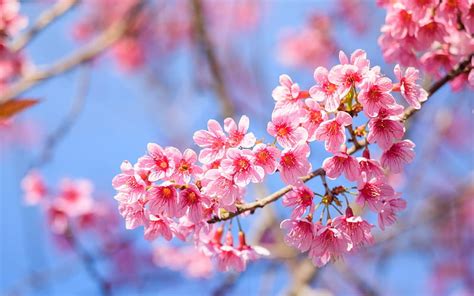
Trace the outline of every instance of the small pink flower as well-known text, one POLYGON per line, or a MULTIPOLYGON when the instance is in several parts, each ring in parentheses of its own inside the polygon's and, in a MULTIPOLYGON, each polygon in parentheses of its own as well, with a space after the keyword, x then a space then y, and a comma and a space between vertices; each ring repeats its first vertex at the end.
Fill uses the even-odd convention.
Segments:
POLYGON ((119 192, 114 198, 121 202, 126 202, 133 203, 139 200, 144 200, 146 196, 146 188, 148 184, 140 177, 129 161, 123 161, 121 165, 121 169, 122 173, 115 176, 112 181, 112 186, 119 192))
POLYGON ((255 165, 263 168, 266 174, 273 174, 276 170, 277 164, 280 157, 280 151, 276 147, 269 145, 264 144, 260 143, 255 145, 252 151, 255 157, 255 165))
POLYGON ((398 39, 402 39, 408 36, 414 36, 416 33, 418 28, 418 24, 410 11, 409 11, 402 3, 398 2, 393 5, 393 9, 388 10, 386 18, 386 24, 389 28, 390 33, 392 37, 398 39))
POLYGON ((322 166, 325 171, 327 176, 331 179, 337 179, 343 172, 347 180, 352 181, 357 181, 360 177, 360 168, 359 164, 355 158, 348 154, 344 152, 338 152, 334 156, 325 159, 322 166))
POLYGON ((220 207, 227 208, 231 206, 235 207, 235 202, 242 198, 244 193, 244 189, 238 186, 234 183, 233 178, 228 177, 222 174, 219 170, 215 169, 211 169, 206 172, 203 180, 202 181, 203 189, 202 189, 205 194, 211 197, 215 197, 218 199, 220 207))
POLYGON ((263 256, 269 256, 270 252, 266 249, 260 246, 251 246, 247 245, 245 238, 245 234, 241 231, 239 231, 239 244, 238 249, 240 252, 241 256, 244 260, 244 265, 245 263, 244 269, 246 269, 246 263, 249 261, 257 260, 263 256))
POLYGON ((164 214, 171 217, 176 217, 181 216, 178 206, 178 195, 174 185, 170 183, 164 183, 159 186, 154 186, 148 190, 148 199, 149 197, 148 205, 150 213, 154 215, 160 215, 164 214))
POLYGON ((93 185, 90 181, 86 180, 77 180, 63 179, 59 186, 60 190, 59 195, 56 202, 61 205, 64 211, 71 217, 80 215, 88 211, 92 208, 93 202, 92 193, 93 189, 93 185))
POLYGON ((303 184, 302 186, 295 188, 283 197, 283 205, 289 207, 294 207, 291 217, 294 219, 301 218, 304 214, 307 208, 309 211, 311 213, 314 206, 313 201, 314 194, 312 190, 303 184))
POLYGON ((415 145, 412 141, 408 140, 405 140, 395 143, 389 148, 385 151, 383 153, 381 157, 381 163, 383 167, 389 169, 393 173, 398 173, 402 172, 404 165, 409 163, 413 161, 415 154, 413 149, 415 145))
POLYGON ((201 194, 199 190, 194 184, 190 184, 188 187, 180 191, 179 198, 179 203, 178 207, 183 211, 184 211, 191 222, 196 223, 201 221, 206 218, 204 212, 204 206, 210 202, 207 197, 201 194))
POLYGON ((344 127, 352 124, 352 117, 347 113, 342 111, 338 111, 335 118, 325 121, 316 129, 315 136, 316 140, 322 141, 323 139, 325 142, 325 149, 330 152, 336 153, 340 150, 340 146, 346 141, 345 131, 344 127))
POLYGON ((332 259, 337 259, 343 254, 350 251, 353 247, 353 244, 348 234, 338 229, 333 226, 331 221, 329 220, 327 226, 321 227, 316 231, 310 250, 309 255, 313 262, 316 266, 321 267, 328 263, 332 259))
POLYGON ((284 239, 285 243, 298 249, 302 252, 305 252, 309 250, 313 241, 314 233, 314 228, 312 223, 306 219, 295 219, 288 219, 281 221, 280 228, 287 230, 287 234, 286 234, 284 239))
POLYGON ((240 146, 244 148, 250 148, 255 145, 256 139, 253 133, 247 133, 249 126, 249 118, 245 115, 240 118, 238 126, 232 118, 226 118, 224 121, 224 129, 229 135, 228 139, 228 143, 230 147, 238 147, 240 146))
POLYGON ((392 187, 386 183, 382 177, 368 179, 363 172, 362 177, 358 183, 358 189, 359 193, 356 199, 356 204, 363 205, 367 204, 372 211, 378 212, 382 205, 384 199, 392 197, 395 193, 392 187))
POLYGON ((126 225, 126 229, 133 229, 137 227, 145 224, 146 220, 144 212, 144 207, 142 203, 140 202, 137 202, 133 203, 119 203, 119 207, 118 207, 120 215, 125 218, 126 225))
POLYGON ((205 149, 200 150, 199 157, 199 161, 203 163, 207 164, 212 162, 223 158, 225 154, 226 146, 227 139, 222 128, 218 122, 214 120, 208 120, 208 131, 200 130, 194 133, 193 140, 200 147, 205 149))
POLYGON ((178 184, 185 184, 189 183, 192 177, 196 174, 202 174, 202 169, 195 164, 197 160, 197 154, 191 149, 186 149, 183 154, 177 149, 173 147, 170 147, 168 153, 170 157, 175 165, 174 174, 170 177, 178 184))
POLYGON ((35 170, 28 172, 26 176, 22 179, 21 185, 25 195, 24 199, 28 205, 35 205, 41 202, 46 196, 47 192, 47 188, 42 176, 38 171, 35 170))
POLYGON ((280 145, 285 148, 291 148, 299 143, 303 143, 307 141, 308 137, 308 133, 304 128, 299 126, 300 120, 300 112, 289 112, 285 109, 276 109, 272 114, 272 121, 268 123, 267 127, 267 131, 271 136, 275 137, 280 145))
POLYGON ((143 170, 149 170, 150 174, 148 178, 151 182, 169 178, 174 172, 175 165, 170 155, 172 147, 168 147, 164 149, 159 145, 154 143, 149 143, 147 146, 148 154, 140 158, 137 163, 137 167, 143 170))
POLYGON ((302 126, 307 130, 308 134, 308 141, 310 142, 316 140, 316 131, 320 124, 326 120, 327 120, 327 113, 320 109, 320 104, 313 99, 308 99, 305 101, 305 105, 303 109, 303 114, 302 126))
POLYGON ((328 78, 329 73, 327 69, 323 67, 317 67, 314 72, 314 78, 318 85, 313 86, 309 91, 312 98, 319 102, 324 102, 325 106, 325 110, 329 112, 335 112, 338 108, 340 104, 341 99, 338 92, 338 86, 335 84, 330 82, 328 78))
POLYGON ((385 227, 391 225, 395 223, 397 219, 396 214, 400 211, 406 208, 406 201, 400 198, 396 195, 385 198, 384 200, 378 214, 378 221, 379 227, 384 231, 385 227))
POLYGON ((364 108, 365 114, 370 117, 376 117, 378 114, 380 109, 385 106, 395 104, 395 99, 390 93, 393 87, 392 83, 390 79, 379 75, 377 70, 371 70, 361 85, 361 90, 357 98, 364 108))
POLYGON ((232 233, 228 232, 225 245, 219 247, 217 253, 217 262, 218 270, 223 271, 229 271, 233 270, 237 272, 241 272, 245 270, 245 262, 240 251, 233 247, 232 233))
POLYGON ((382 118, 379 117, 370 119, 368 124, 369 132, 366 140, 370 143, 376 143, 383 149, 387 149, 391 146, 394 141, 399 140, 403 138, 405 132, 405 128, 403 124, 397 119, 394 120, 392 117, 386 117, 382 118))
POLYGON ((443 43, 445 38, 448 34, 443 23, 436 20, 433 18, 423 24, 418 30, 416 35, 418 42, 419 46, 423 49, 430 48, 432 43, 437 41, 443 43))
POLYGON ((363 156, 357 158, 360 168, 360 173, 364 172, 369 179, 375 177, 384 176, 384 172, 379 162, 376 160, 370 158, 370 153, 367 147, 365 148, 363 152, 363 156))
POLYGON ((163 216, 157 216, 150 214, 147 222, 144 229, 144 236, 147 241, 152 241, 161 236, 168 241, 172 239, 173 235, 170 226, 174 222, 170 218, 163 216))
POLYGON ((49 226, 53 233, 58 234, 64 234, 68 228, 69 226, 69 220, 68 215, 61 206, 55 203, 53 203, 47 207, 47 219, 49 226))
POLYGON ((251 150, 242 150, 234 148, 230 148, 226 154, 226 158, 222 160, 221 165, 222 170, 227 176, 232 177, 236 185, 243 187, 247 186, 250 182, 257 183, 262 181, 265 173, 262 167, 254 165, 255 160, 255 156, 251 150))
POLYGON ((347 208, 346 215, 336 217, 333 222, 335 228, 339 229, 343 232, 348 234, 354 246, 354 247, 358 247, 369 244, 373 244, 374 240, 370 230, 375 226, 369 223, 359 216, 354 216, 351 208, 347 208))
POLYGON ((279 79, 280 85, 275 88, 272 93, 272 96, 276 102, 277 109, 285 106, 297 103, 300 93, 300 88, 298 84, 293 82, 291 78, 285 74, 284 75, 280 75, 279 79))
POLYGON ((404 73, 402 71, 399 65, 397 64, 394 69, 394 72, 397 78, 400 82, 400 91, 402 95, 409 104, 413 107, 417 109, 421 108, 420 102, 426 101, 428 97, 428 94, 421 86, 416 83, 419 78, 419 71, 412 67, 408 67, 404 73))
POLYGON ((339 54, 340 64, 333 67, 328 74, 328 78, 330 82, 338 86, 338 92, 341 99, 345 97, 349 92, 353 88, 360 85, 369 69, 370 62, 366 57, 365 51, 358 49, 351 54, 350 61, 344 52, 340 51, 339 54))
POLYGON ((293 185, 297 185, 301 184, 300 178, 308 174, 311 169, 311 165, 307 158, 310 152, 307 144, 301 144, 292 148, 283 150, 279 164, 278 168, 282 179, 286 184, 293 185))

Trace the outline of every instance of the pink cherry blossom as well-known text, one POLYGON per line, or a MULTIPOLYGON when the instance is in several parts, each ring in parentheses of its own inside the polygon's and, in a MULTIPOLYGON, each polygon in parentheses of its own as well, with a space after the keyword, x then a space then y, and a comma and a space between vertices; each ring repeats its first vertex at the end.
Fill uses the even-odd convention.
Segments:
POLYGON ((289 207, 294 207, 291 217, 294 219, 301 218, 304 214, 307 208, 310 214, 314 207, 313 200, 314 194, 312 190, 308 187, 304 185, 295 188, 283 197, 283 205, 289 207))
POLYGON ((244 189, 238 186, 234 183, 233 178, 223 175, 219 170, 215 169, 211 169, 206 172, 203 181, 202 180, 203 189, 202 189, 205 194, 211 197, 216 197, 220 204, 220 206, 229 210, 234 209, 234 204, 242 197, 244 193, 244 189))
POLYGON ((359 161, 360 170, 361 174, 363 171, 369 179, 375 177, 384 176, 384 172, 379 162, 376 160, 370 158, 370 153, 367 147, 365 148, 363 152, 363 156, 361 157, 357 157, 358 163, 359 161))
POLYGON ((271 145, 267 145, 262 143, 258 143, 260 144, 255 145, 252 151, 255 157, 255 165, 263 168, 266 175, 267 174, 273 174, 276 170, 277 164, 280 157, 280 151, 275 147, 271 145))
POLYGON ((210 203, 207 197, 201 194, 199 190, 194 184, 190 184, 184 189, 180 191, 179 198, 179 202, 178 206, 182 212, 183 210, 191 222, 196 223, 201 222, 205 217, 204 209, 204 205, 210 203))
POLYGON ((112 181, 112 185, 119 193, 115 196, 115 199, 121 202, 126 202, 133 203, 139 200, 144 200, 146 196, 146 188, 148 184, 142 179, 131 164, 131 163, 127 161, 122 161, 121 167, 122 173, 115 176, 112 181))
POLYGON ((336 259, 346 252, 350 251, 354 247, 348 234, 336 228, 332 225, 332 221, 328 220, 328 225, 323 227, 321 226, 316 232, 310 249, 309 256, 313 262, 316 266, 321 267, 328 263, 332 259, 336 259))
POLYGON ((146 240, 152 241, 161 236, 168 241, 172 239, 173 235, 170 226, 173 221, 169 218, 165 216, 157 216, 150 214, 144 229, 144 236, 146 240))
POLYGON ((119 203, 119 212, 122 217, 124 217, 126 224, 126 229, 133 229, 139 226, 144 225, 147 219, 145 218, 144 207, 142 203, 138 201, 139 202, 129 203, 119 203))
POLYGON ((335 228, 339 229, 343 232, 348 234, 354 246, 354 248, 369 244, 374 244, 374 239, 371 233, 371 229, 375 226, 369 223, 359 216, 354 216, 351 208, 347 208, 346 215, 339 216, 334 219, 333 223, 335 228))
POLYGON ((175 165, 172 159, 171 153, 173 148, 171 147, 166 147, 164 150, 160 145, 153 143, 149 143, 147 146, 148 154, 140 158, 137 163, 138 168, 145 170, 149 170, 150 174, 148 178, 151 181, 165 180, 169 178, 174 173, 175 165))
POLYGON ((250 182, 257 183, 262 182, 265 173, 263 168, 254 164, 255 160, 255 156, 251 150, 242 150, 234 148, 230 148, 226 154, 226 158, 222 160, 221 165, 223 171, 227 176, 232 177, 236 185, 243 187, 247 186, 250 182))
POLYGON ((369 132, 366 140, 370 143, 376 143, 383 149, 387 149, 397 140, 401 140, 405 132, 404 125, 398 120, 391 117, 386 117, 382 118, 378 117, 370 120, 368 124, 369 132))
POLYGON ((353 52, 350 59, 346 56, 344 52, 340 51, 339 54, 340 64, 333 67, 328 74, 328 78, 330 82, 338 86, 338 92, 341 99, 343 99, 349 92, 353 88, 360 85, 369 69, 369 61, 366 57, 365 51, 359 49, 353 52))
POLYGON ((383 167, 389 169, 393 173, 398 173, 402 172, 405 164, 412 162, 415 156, 413 149, 415 145, 412 141, 408 140, 404 140, 399 142, 395 143, 389 148, 385 151, 383 153, 381 157, 381 163, 383 167))
POLYGON ((400 91, 402 95, 409 104, 413 107, 417 109, 421 108, 420 102, 426 101, 428 97, 428 93, 419 85, 417 83, 419 76, 419 71, 412 67, 408 67, 403 74, 403 72, 398 64, 394 67, 394 72, 397 78, 400 82, 400 91))
POLYGON ((63 210, 70 216, 77 216, 86 212, 90 210, 93 204, 92 193, 93 189, 93 185, 89 180, 81 179, 78 180, 62 179, 59 185, 59 193, 57 198, 56 203, 61 205, 63 210))
POLYGON ((385 198, 379 210, 378 217, 378 221, 379 227, 384 231, 385 227, 391 225, 395 223, 397 218, 396 219, 397 212, 398 212, 406 208, 406 201, 402 199, 395 195, 385 198))
POLYGON ((171 217, 180 216, 180 212, 178 206, 178 195, 174 185, 170 183, 164 183, 159 186, 154 186, 148 190, 148 207, 151 214, 155 215, 159 215, 164 214, 171 217))
POLYGON ((280 85, 275 88, 272 93, 272 96, 276 102, 276 107, 279 108, 283 107, 297 103, 300 95, 300 88, 298 84, 293 82, 291 78, 287 75, 280 75, 279 79, 280 85))
POLYGON ((317 129, 321 123, 327 120, 327 113, 323 110, 321 110, 319 103, 312 99, 308 99, 305 101, 305 105, 303 109, 303 119, 301 125, 305 128, 308 133, 308 141, 310 142, 316 140, 315 135, 317 129))
POLYGON ((21 183, 22 188, 24 192, 24 199, 26 203, 30 205, 34 205, 40 203, 46 196, 47 192, 47 188, 42 176, 39 172, 34 170, 29 172, 23 179, 21 183))
POLYGON ((418 24, 413 16, 411 11, 406 8, 402 3, 398 2, 393 5, 393 9, 389 10, 386 17, 386 24, 390 32, 391 36, 397 39, 401 39, 407 36, 414 36, 416 33, 418 28, 418 24))
POLYGON ((238 126, 232 118, 226 118, 224 121, 224 130, 229 134, 228 139, 228 143, 230 147, 238 147, 240 146, 244 148, 249 148, 255 145, 256 139, 253 133, 247 133, 249 126, 249 118, 245 115, 240 118, 238 126))
POLYGON ((330 152, 336 153, 340 150, 340 146, 345 142, 346 138, 345 131, 344 127, 352 124, 352 117, 347 113, 342 111, 338 111, 335 118, 322 122, 316 130, 315 135, 316 140, 321 141, 325 140, 325 149, 330 152))
POLYGON ((301 178, 309 173, 311 169, 311 165, 307 158, 310 152, 309 148, 307 144, 301 144, 292 148, 283 150, 280 161, 278 167, 282 179, 286 184, 293 185, 297 185, 301 184, 301 178))
POLYGON ((383 203, 383 200, 392 197, 395 193, 392 187, 386 183, 382 177, 376 177, 369 179, 363 174, 361 178, 358 183, 358 189, 357 187, 359 193, 356 199, 356 202, 361 205, 367 204, 370 209, 374 211, 378 212, 381 207, 383 203))
POLYGON ((195 164, 197 160, 197 154, 191 149, 186 149, 183 154, 177 149, 173 147, 169 147, 168 154, 172 161, 175 165, 175 169, 173 174, 171 177, 176 183, 180 184, 184 184, 189 183, 192 177, 196 174, 202 173, 202 169, 195 164))
POLYGON ((335 112, 338 108, 340 104, 341 99, 338 90, 338 86, 335 84, 330 82, 328 78, 329 73, 327 69, 323 67, 318 67, 314 72, 314 80, 318 83, 309 90, 309 92, 312 98, 319 102, 324 102, 325 110, 329 112, 335 112))
POLYGON ((214 120, 208 120, 208 131, 200 130, 194 133, 193 140, 200 147, 205 149, 200 150, 199 157, 199 161, 203 163, 207 164, 219 159, 223 158, 225 154, 226 146, 227 139, 222 128, 218 122, 214 120))
POLYGON ((322 167, 325 171, 327 176, 331 179, 335 179, 343 173, 347 180, 351 181, 355 181, 359 179, 360 175, 360 168, 359 164, 356 159, 352 156, 344 152, 338 152, 333 156, 325 159, 323 163, 322 167))
POLYGON ((361 86, 361 90, 358 96, 359 102, 363 105, 365 114, 370 117, 375 117, 378 115, 380 108, 381 108, 387 105, 391 105, 395 103, 395 99, 390 93, 393 87, 392 83, 390 79, 379 75, 376 70, 372 70, 367 77, 363 82, 361 86))
POLYGON ((277 109, 272 114, 272 121, 268 123, 267 127, 267 131, 271 136, 275 137, 278 142, 282 147, 286 148, 290 148, 300 143, 306 142, 308 138, 308 132, 304 128, 299 126, 300 120, 300 112, 289 112, 285 109, 277 109))
POLYGON ((223 271, 228 271, 233 270, 237 272, 242 272, 245 268, 245 262, 243 257, 240 251, 233 247, 232 234, 228 231, 226 239, 226 244, 218 248, 217 255, 217 262, 218 270, 223 271))
POLYGON ((286 219, 281 222, 280 227, 281 228, 287 231, 284 239, 285 243, 298 249, 302 252, 305 252, 309 250, 312 244, 314 235, 314 231, 313 224, 309 220, 305 219, 295 219, 286 219))

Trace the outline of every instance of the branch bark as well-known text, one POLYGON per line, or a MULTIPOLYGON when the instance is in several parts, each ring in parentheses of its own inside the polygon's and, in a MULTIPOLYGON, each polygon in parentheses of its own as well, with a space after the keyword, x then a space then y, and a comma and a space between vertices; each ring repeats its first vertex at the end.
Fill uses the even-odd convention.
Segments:
MULTIPOLYGON (((287 186, 261 199, 254 202, 238 205, 237 206, 237 212, 228 212, 223 214, 219 217, 214 217, 206 222, 210 223, 214 223, 227 220, 246 212, 250 212, 253 213, 257 208, 261 208, 270 203, 274 202, 293 189, 292 186, 287 186)), ((472 69, 471 64, 471 59, 474 54, 471 54, 470 56, 442 78, 434 83, 428 90, 428 98, 429 98, 444 85, 458 76, 472 69)), ((347 153, 351 155, 365 147, 369 144, 365 139, 363 141, 354 143, 354 146, 348 149, 347 153)), ((308 175, 301 178, 303 182, 307 182, 317 176, 321 176, 325 175, 324 169, 318 168, 308 175)), ((406 121, 419 110, 410 107, 405 110, 401 120, 406 121)), ((427 100, 421 103, 427 102, 427 100)))

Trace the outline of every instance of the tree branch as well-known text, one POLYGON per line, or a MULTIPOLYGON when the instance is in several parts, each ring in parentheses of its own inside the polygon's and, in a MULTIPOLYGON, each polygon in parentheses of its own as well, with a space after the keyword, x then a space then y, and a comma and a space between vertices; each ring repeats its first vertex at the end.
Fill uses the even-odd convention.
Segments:
POLYGON ((17 52, 24 48, 32 39, 45 28, 51 24, 60 17, 70 10, 79 3, 79 0, 59 0, 49 9, 43 12, 32 26, 28 28, 25 32, 15 39, 12 42, 9 47, 12 52, 17 52))
MULTIPOLYGON (((237 212, 227 212, 218 217, 216 216, 206 222, 210 223, 214 223, 227 220, 232 218, 245 212, 249 212, 253 213, 257 208, 261 208, 277 200, 287 193, 292 190, 292 186, 287 186, 261 199, 254 202, 238 205, 237 206, 237 212)), ((442 78, 434 83, 428 90, 428 97, 430 97, 444 85, 448 82, 465 72, 466 72, 473 68, 470 66, 471 60, 474 54, 471 54, 470 56, 442 78)), ((304 183, 318 176, 326 175, 324 169, 318 168, 308 175, 301 178, 304 183)), ((347 153, 351 155, 365 147, 369 144, 365 139, 361 142, 354 143, 354 146, 348 149, 347 153)), ((410 107, 405 110, 402 120, 405 121, 416 113, 416 109, 410 107)))

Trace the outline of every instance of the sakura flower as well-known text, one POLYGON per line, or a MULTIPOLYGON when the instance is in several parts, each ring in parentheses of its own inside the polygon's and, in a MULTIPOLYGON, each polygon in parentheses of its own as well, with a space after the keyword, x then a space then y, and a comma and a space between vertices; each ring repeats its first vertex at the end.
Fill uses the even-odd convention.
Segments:
POLYGON ((345 131, 344 127, 352 124, 352 117, 347 113, 342 111, 338 111, 335 118, 325 121, 316 129, 315 136, 316 140, 322 141, 323 139, 325 142, 325 149, 330 152, 338 152, 341 145, 346 141, 345 131))
POLYGON ((394 72, 397 78, 400 82, 400 91, 402 95, 409 104, 416 109, 420 109, 421 105, 420 102, 426 101, 428 97, 428 93, 419 85, 417 83, 419 76, 419 71, 412 67, 408 67, 404 73, 402 71, 399 65, 397 64, 394 69, 394 72))
POLYGON ((185 212, 190 221, 194 223, 197 223, 206 218, 204 215, 204 206, 210 202, 207 197, 201 194, 199 190, 194 184, 190 184, 184 189, 180 191, 179 198, 179 202, 178 206, 181 210, 185 212))
POLYGON ((60 190, 58 198, 56 202, 62 206, 63 210, 70 216, 77 216, 85 212, 90 210, 93 204, 92 195, 93 187, 92 183, 88 180, 77 180, 63 179, 59 186, 60 190))
POLYGON ((219 170, 215 169, 211 169, 206 172, 204 178, 202 182, 203 187, 203 191, 206 195, 217 198, 220 206, 226 209, 230 210, 234 208, 234 204, 242 197, 244 193, 244 189, 236 185, 231 177, 224 176, 219 170))
POLYGON ((311 165, 307 158, 310 152, 307 144, 301 144, 292 148, 283 150, 278 168, 282 179, 286 184, 293 185, 297 185, 301 184, 301 178, 309 173, 311 169, 311 165))
POLYGON ((308 134, 308 141, 310 142, 315 140, 315 133, 320 124, 326 120, 327 120, 327 113, 323 110, 320 109, 320 104, 313 99, 308 99, 305 101, 305 105, 303 109, 303 114, 302 126, 307 130, 308 134))
POLYGON ((242 150, 234 148, 230 148, 226 154, 226 158, 222 160, 221 165, 223 171, 227 176, 232 177, 237 186, 244 187, 251 182, 258 183, 262 181, 265 173, 263 168, 254 164, 255 160, 255 157, 252 151, 248 150, 242 150))
POLYGON ((218 122, 214 120, 208 120, 208 131, 200 130, 194 133, 193 140, 200 147, 205 149, 200 150, 199 157, 199 161, 203 163, 207 164, 219 159, 223 158, 225 154, 226 146, 227 139, 222 128, 218 122))
POLYGON ((365 51, 359 49, 353 52, 349 61, 348 57, 340 50, 339 57, 341 64, 333 67, 328 74, 328 78, 330 82, 338 86, 338 92, 341 99, 346 97, 350 90, 355 87, 359 85, 363 80, 369 68, 370 61, 366 57, 365 51))
POLYGON ((364 81, 361 85, 361 90, 358 96, 358 101, 362 104, 364 108, 364 112, 370 117, 374 117, 378 115, 380 108, 381 108, 387 105, 391 105, 395 103, 395 99, 393 97, 390 93, 392 89, 392 83, 390 79, 379 75, 377 70, 371 70, 364 81))
POLYGON ((358 247, 369 244, 373 244, 374 240, 372 235, 371 230, 374 226, 370 224, 361 217, 359 216, 354 216, 351 208, 347 208, 346 215, 339 216, 334 219, 333 224, 336 229, 340 229, 344 233, 348 234, 354 246, 354 247, 358 247))
POLYGON ((279 108, 294 104, 298 101, 300 94, 300 88, 298 84, 293 82, 291 78, 287 75, 280 75, 279 79, 280 85, 275 88, 272 93, 272 96, 276 102, 276 107, 279 108))
POLYGON ((381 163, 383 167, 389 169, 393 173, 398 173, 402 172, 404 165, 411 162, 415 156, 413 149, 415 145, 412 141, 408 140, 404 140, 399 142, 395 143, 389 148, 385 151, 383 153, 381 157, 381 163))
POLYGON ((308 137, 308 133, 304 128, 299 126, 300 115, 299 112, 286 112, 286 109, 275 110, 272 114, 272 121, 268 123, 267 127, 267 131, 271 136, 275 137, 278 142, 282 147, 286 148, 290 148, 294 146, 299 143, 303 143, 307 141, 308 137))
POLYGON ((333 226, 331 221, 328 219, 328 225, 318 229, 314 236, 309 255, 313 262, 316 266, 321 267, 328 263, 331 259, 335 259, 339 257, 344 253, 349 251, 353 248, 353 244, 348 234, 338 229, 333 226))
POLYGON ((276 147, 269 145, 264 144, 260 143, 255 145, 252 151, 255 157, 255 165, 263 168, 266 175, 267 174, 273 174, 276 170, 277 165, 280 155, 280 151, 276 147))
POLYGON ((291 217, 295 219, 297 218, 301 218, 304 214, 308 207, 311 214, 313 206, 313 200, 314 194, 312 190, 303 184, 302 186, 295 188, 283 197, 283 205, 289 207, 294 207, 291 217))
POLYGON ((396 222, 396 213, 406 208, 406 201, 400 198, 396 195, 388 197, 384 200, 378 214, 378 221, 379 227, 384 231, 385 227, 393 224, 396 222))
POLYGON ((328 78, 329 73, 327 69, 323 67, 317 67, 314 72, 314 79, 318 84, 310 88, 309 92, 312 98, 319 102, 324 102, 325 110, 329 112, 335 112, 338 108, 340 104, 341 99, 338 90, 338 86, 335 84, 330 82, 328 78))
POLYGON ((145 224, 146 219, 145 217, 143 204, 140 202, 137 202, 133 203, 119 203, 119 212, 122 217, 124 217, 126 224, 126 229, 133 229, 137 227, 145 224))
POLYGON ((122 173, 115 176, 112 181, 112 186, 119 192, 114 198, 121 202, 126 202, 133 203, 139 200, 145 199, 146 195, 146 186, 148 185, 139 175, 131 164, 131 163, 127 161, 122 161, 121 167, 122 173))
POLYGON ((180 211, 178 207, 178 195, 174 185, 170 183, 164 183, 159 186, 154 186, 148 190, 148 207, 151 214, 156 215, 160 215, 164 214, 170 217, 180 216, 181 215, 180 211))
POLYGON ((241 231, 240 230, 238 234, 239 240, 239 244, 238 249, 244 261, 244 271, 246 268, 246 263, 251 260, 256 260, 263 256, 269 256, 270 252, 266 249, 260 246, 251 246, 247 245, 245 238, 245 234, 241 231))
POLYGON ((376 143, 383 149, 387 149, 391 146, 394 141, 402 139, 405 132, 404 125, 400 121, 392 119, 392 117, 382 117, 384 118, 377 117, 370 120, 368 124, 369 132, 367 138, 368 143, 376 143))
POLYGON ((344 152, 338 152, 333 156, 325 159, 323 163, 322 167, 325 171, 327 176, 331 179, 337 179, 343 172, 347 180, 351 181, 355 181, 359 179, 360 175, 360 168, 359 164, 355 158, 348 154, 344 152))
POLYGON ((383 203, 383 200, 392 197, 395 193, 392 187, 386 183, 382 177, 377 177, 369 179, 362 173, 362 178, 359 180, 357 188, 359 193, 356 199, 356 203, 362 205, 367 204, 372 211, 378 212, 381 207, 383 203))
POLYGON ((298 249, 302 252, 308 251, 311 247, 314 235, 314 229, 312 223, 306 219, 295 219, 288 219, 281 221, 280 228, 287 230, 287 234, 286 234, 284 239, 285 243, 298 249))
POLYGON ((370 158, 370 153, 367 147, 365 148, 363 152, 363 156, 361 157, 357 157, 358 163, 359 161, 360 173, 364 172, 366 174, 367 178, 371 178, 380 176, 384 176, 384 172, 379 162, 376 160, 370 158))
POLYGON ((153 143, 149 143, 147 146, 148 154, 140 158, 137 163, 137 167, 143 170, 149 170, 150 174, 148 178, 152 182, 164 179, 168 179, 174 173, 175 165, 172 159, 171 155, 172 147, 166 147, 164 150, 160 145, 153 143))
POLYGON ((31 171, 22 179, 21 185, 25 195, 24 199, 28 205, 33 205, 37 204, 44 199, 47 193, 47 188, 45 184, 41 174, 37 171, 31 171))
POLYGON ((195 164, 197 160, 197 154, 191 149, 186 149, 183 154, 177 149, 173 147, 169 147, 168 154, 175 166, 174 174, 171 177, 176 183, 180 184, 184 184, 189 183, 192 177, 196 174, 202 173, 202 169, 195 164))
POLYGON ((253 133, 247 133, 249 126, 249 118, 244 115, 239 121, 238 126, 232 118, 226 118, 224 121, 224 129, 229 135, 228 139, 228 143, 230 147, 238 147, 240 146, 244 148, 249 148, 255 145, 256 139, 253 133))
POLYGON ((228 271, 233 270, 237 272, 241 272, 245 270, 245 262, 240 251, 233 247, 232 234, 228 231, 226 239, 226 244, 218 248, 217 258, 217 262, 218 270, 223 271, 228 271))
POLYGON ((49 226, 53 233, 58 234, 64 234, 69 226, 69 222, 68 215, 61 206, 56 203, 54 203, 49 206, 48 206, 46 214, 47 214, 47 219, 49 226))
POLYGON ((398 2, 393 5, 393 9, 389 10, 386 17, 386 24, 390 33, 393 38, 400 39, 404 38, 407 36, 414 36, 416 33, 418 28, 418 24, 413 16, 411 11, 406 8, 402 3, 398 2))
POLYGON ((172 239, 173 235, 171 230, 170 225, 173 221, 169 218, 164 216, 157 216, 150 214, 149 219, 146 224, 144 230, 144 236, 146 240, 152 241, 161 236, 168 241, 172 239))

